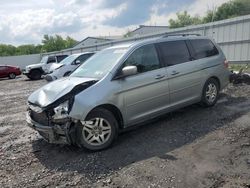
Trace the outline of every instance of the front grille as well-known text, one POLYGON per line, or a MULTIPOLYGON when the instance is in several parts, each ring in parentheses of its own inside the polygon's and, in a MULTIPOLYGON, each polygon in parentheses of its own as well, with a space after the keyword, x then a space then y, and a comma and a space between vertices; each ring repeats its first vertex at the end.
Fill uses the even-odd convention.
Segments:
POLYGON ((38 123, 42 125, 49 126, 49 119, 47 113, 43 111, 44 112, 38 113, 32 110, 30 110, 30 115, 33 120, 38 123))

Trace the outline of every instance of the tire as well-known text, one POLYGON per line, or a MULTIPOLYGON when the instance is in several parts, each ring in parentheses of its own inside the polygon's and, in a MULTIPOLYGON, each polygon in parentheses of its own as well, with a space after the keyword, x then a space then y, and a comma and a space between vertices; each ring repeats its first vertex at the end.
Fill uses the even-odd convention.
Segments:
POLYGON ((14 73, 10 73, 9 75, 9 79, 15 79, 16 78, 16 74, 14 73))
POLYGON ((206 107, 210 107, 215 105, 218 99, 219 91, 219 84, 217 80, 213 78, 211 78, 207 80, 203 88, 202 97, 202 102, 201 100, 202 105, 206 107))
POLYGON ((85 123, 83 122, 78 126, 77 127, 77 142, 80 147, 84 147, 90 150, 94 151, 101 150, 105 149, 110 146, 117 137, 118 135, 118 123, 116 119, 113 114, 110 111, 103 108, 97 108, 92 111, 87 117, 85 123))
POLYGON ((40 70, 31 70, 30 74, 29 75, 30 79, 34 80, 38 80, 41 79, 42 74, 40 70))

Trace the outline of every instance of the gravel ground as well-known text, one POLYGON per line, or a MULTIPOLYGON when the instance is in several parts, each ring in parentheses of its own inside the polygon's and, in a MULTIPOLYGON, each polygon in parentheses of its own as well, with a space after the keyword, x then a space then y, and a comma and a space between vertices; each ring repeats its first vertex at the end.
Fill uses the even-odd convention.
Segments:
POLYGON ((47 83, 43 80, 35 81, 29 81, 24 77, 20 77, 16 80, 0 79, 0 187, 123 187, 183 187, 187 188, 202 187, 223 187, 227 188, 235 187, 250 188, 250 85, 228 86, 221 94, 218 102, 213 108, 203 108, 198 105, 193 105, 161 117, 154 121, 137 128, 121 134, 112 148, 99 152, 91 152, 71 146, 55 145, 49 144, 42 140, 38 134, 27 126, 25 121, 26 99, 32 91, 47 83))

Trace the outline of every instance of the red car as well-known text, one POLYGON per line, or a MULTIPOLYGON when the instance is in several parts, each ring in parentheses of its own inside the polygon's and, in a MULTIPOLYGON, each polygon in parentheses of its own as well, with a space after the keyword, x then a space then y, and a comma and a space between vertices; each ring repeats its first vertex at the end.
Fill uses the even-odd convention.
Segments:
POLYGON ((15 76, 21 75, 21 71, 19 67, 12 66, 6 65, 0 65, 0 78, 9 77, 10 79, 14 79, 17 77, 15 76))

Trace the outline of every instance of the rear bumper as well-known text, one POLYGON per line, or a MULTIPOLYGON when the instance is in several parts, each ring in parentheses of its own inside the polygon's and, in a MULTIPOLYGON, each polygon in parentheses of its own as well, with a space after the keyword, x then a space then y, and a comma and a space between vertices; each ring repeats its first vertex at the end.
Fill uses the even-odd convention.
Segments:
POLYGON ((28 126, 35 130, 39 132, 39 133, 43 138, 45 140, 50 143, 59 144, 71 144, 71 140, 69 134, 69 132, 70 124, 61 125, 47 126, 42 125, 38 123, 31 119, 29 112, 27 112, 26 115, 26 121, 28 126))

